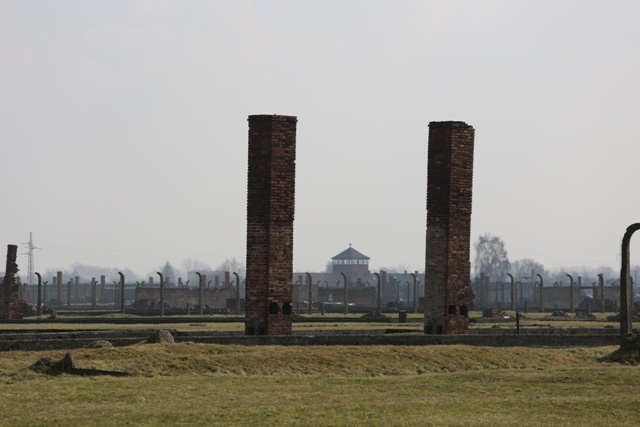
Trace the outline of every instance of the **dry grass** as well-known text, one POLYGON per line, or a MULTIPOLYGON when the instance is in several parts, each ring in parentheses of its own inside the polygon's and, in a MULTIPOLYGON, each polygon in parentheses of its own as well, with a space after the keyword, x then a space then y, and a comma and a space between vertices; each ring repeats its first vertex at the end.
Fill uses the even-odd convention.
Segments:
MULTIPOLYGON (((601 366, 600 359, 614 351, 617 347, 576 348, 568 349, 506 347, 502 348, 462 346, 308 346, 252 346, 182 343, 170 345, 149 344, 115 348, 81 349, 73 351, 78 367, 125 371, 138 376, 171 376, 191 374, 295 376, 335 376, 348 377, 403 376, 430 373, 455 372, 475 370, 487 370, 592 367, 601 366)), ((14 379, 32 376, 27 368, 41 357, 46 356, 61 360, 66 351, 28 352, 15 351, 0 354, 0 380, 10 382, 14 379)))
MULTIPOLYGON (((350 346, 305 347, 216 345, 182 343, 166 345, 151 344, 126 347, 73 350, 77 367, 130 372, 127 378, 70 376, 65 374, 53 377, 33 372, 29 367, 41 357, 63 358, 65 351, 0 353, 0 426, 183 425, 322 425, 547 426, 610 425, 614 419, 617 426, 635 426, 640 424, 638 389, 640 371, 638 354, 621 354, 616 347, 576 348, 548 348, 445 346, 350 346)), ((296 331, 403 328, 410 332, 422 331, 422 323, 308 323, 293 324, 296 331)), ((102 324, 0 325, 0 329, 59 329, 72 330, 149 328, 153 325, 116 325, 102 324)), ((244 323, 176 323, 161 325, 167 329, 194 331, 243 331, 244 323)), ((533 312, 523 323, 523 327, 538 325, 561 327, 606 327, 606 322, 552 322, 533 312)), ((423 318, 410 313, 409 318, 423 318)))
POLYGON ((327 425, 541 426, 607 425, 614 419, 617 426, 634 426, 640 423, 637 388, 640 378, 640 368, 599 361, 615 351, 614 347, 558 349, 542 348, 503 348, 456 346, 395 347, 389 346, 353 347, 247 347, 182 343, 145 345, 106 349, 73 350, 78 367, 129 371, 133 376, 123 378, 101 377, 48 376, 35 373, 27 368, 41 356, 61 358, 65 351, 0 353, 0 426, 179 425, 327 425))

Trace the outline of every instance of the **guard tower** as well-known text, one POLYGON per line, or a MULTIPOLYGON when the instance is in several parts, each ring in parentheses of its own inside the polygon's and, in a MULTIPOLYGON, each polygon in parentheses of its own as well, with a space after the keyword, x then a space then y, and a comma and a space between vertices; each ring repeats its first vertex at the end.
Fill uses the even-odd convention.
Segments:
POLYGON ((473 170, 474 128, 462 122, 450 121, 448 122, 430 122, 429 127, 427 201, 426 261, 425 276, 425 334, 462 334, 468 331, 469 292, 470 282, 470 237, 473 170))
POLYGON ((355 282, 358 278, 364 279, 368 277, 369 273, 369 269, 368 267, 370 258, 356 250, 349 245, 347 249, 332 258, 332 272, 337 274, 344 273, 351 280, 355 282))

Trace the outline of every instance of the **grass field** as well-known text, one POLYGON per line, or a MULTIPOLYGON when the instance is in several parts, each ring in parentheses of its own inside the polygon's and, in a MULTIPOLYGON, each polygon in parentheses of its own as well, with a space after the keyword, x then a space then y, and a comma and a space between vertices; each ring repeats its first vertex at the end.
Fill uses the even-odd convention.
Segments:
MULTIPOLYGON (((63 358, 65 351, 0 353, 0 426, 205 425, 324 425, 545 426, 640 425, 640 368, 633 359, 625 364, 606 360, 616 347, 582 348, 503 348, 456 346, 403 347, 383 346, 361 347, 253 347, 184 343, 167 345, 138 345, 129 347, 73 350, 77 367, 129 372, 129 377, 82 377, 65 374, 54 376, 36 373, 28 368, 41 357, 63 358)), ((410 323, 348 323, 344 322, 294 323, 294 331, 403 328, 410 332, 422 332, 421 314, 409 314, 410 323)), ((98 324, 0 324, 0 330, 15 329, 60 330, 158 328, 149 324, 117 325, 107 321, 122 314, 111 314, 98 324)), ((521 327, 618 327, 615 323, 604 321, 606 315, 597 314, 598 321, 573 320, 557 322, 546 319, 544 314, 530 313, 521 323, 521 327)), ((194 323, 162 324, 163 329, 195 331, 243 331, 244 323, 194 323)), ((514 323, 500 323, 497 327, 514 327, 514 323)), ((494 326, 489 323, 470 326, 481 328, 494 326)))
MULTIPOLYGON (((240 322, 235 323, 215 322, 215 318, 236 317, 223 315, 211 316, 212 322, 174 323, 165 323, 160 326, 141 323, 123 324, 109 323, 109 319, 127 317, 135 320, 136 316, 125 315, 118 313, 114 313, 106 315, 94 317, 103 323, 70 323, 8 324, 0 323, 0 331, 7 330, 93 330, 118 329, 153 329, 159 327, 184 331, 238 331, 244 331, 244 323, 240 322)), ((385 329, 389 328, 404 329, 408 332, 422 332, 424 315, 419 313, 407 313, 408 323, 401 324, 397 322, 397 315, 389 314, 393 322, 342 322, 338 320, 334 322, 293 322, 293 331, 330 330, 341 330, 348 329, 352 330, 385 329)), ((606 317, 615 313, 594 313, 597 320, 572 319, 559 321, 547 319, 549 313, 526 313, 524 318, 520 321, 521 328, 533 327, 582 328, 619 328, 619 322, 607 322, 606 317)), ((497 323, 474 323, 470 325, 471 329, 495 328, 516 328, 515 312, 506 311, 514 317, 510 321, 497 323)), ((346 316, 339 314, 334 317, 360 318, 362 314, 350 314, 346 316)), ((477 318, 482 317, 480 312, 470 312, 471 318, 477 318)), ((62 312, 61 318, 74 319, 73 315, 62 312)), ((314 318, 325 317, 317 313, 310 316, 314 318)), ((191 316, 196 320, 200 316, 191 316)))
POLYGON ((50 376, 33 372, 28 367, 41 357, 63 358, 64 351, 0 353, 0 425, 12 426, 171 425, 364 425, 503 426, 585 426, 600 425, 635 426, 640 424, 640 366, 603 361, 616 347, 552 349, 538 348, 501 348, 458 346, 400 347, 386 346, 358 347, 256 347, 185 344, 157 344, 115 348, 73 350, 77 367, 127 371, 130 377, 81 377, 68 375, 50 376))

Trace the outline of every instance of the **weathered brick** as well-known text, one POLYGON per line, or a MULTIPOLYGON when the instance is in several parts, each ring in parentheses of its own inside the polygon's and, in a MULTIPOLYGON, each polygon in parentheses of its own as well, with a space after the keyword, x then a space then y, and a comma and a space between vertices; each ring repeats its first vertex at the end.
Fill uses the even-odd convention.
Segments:
POLYGON ((459 334, 468 332, 469 287, 470 283, 470 238, 473 168, 474 129, 466 123, 452 121, 448 122, 430 122, 429 129, 427 200, 427 220, 425 286, 425 334, 459 334))
POLYGON ((8 320, 13 319, 19 319, 23 318, 21 310, 19 296, 19 284, 17 283, 16 276, 19 270, 17 264, 17 245, 8 245, 7 250, 7 256, 5 274, 0 289, 0 319, 4 319, 8 320))
POLYGON ((291 335, 293 251, 293 230, 295 193, 296 116, 257 115, 249 117, 247 232, 245 319, 245 335, 291 335))

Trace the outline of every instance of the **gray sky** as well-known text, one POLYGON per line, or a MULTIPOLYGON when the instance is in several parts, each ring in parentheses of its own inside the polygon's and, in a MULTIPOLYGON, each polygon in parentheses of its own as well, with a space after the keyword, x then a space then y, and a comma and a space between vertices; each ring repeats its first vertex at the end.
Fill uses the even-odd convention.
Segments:
MULTIPOLYGON (((504 239, 511 260, 532 258, 549 268, 587 265, 620 267, 620 241, 627 226, 640 221, 638 120, 640 116, 640 2, 634 1, 239 1, 0 1, 0 133, 3 163, 0 169, 4 206, 0 228, 0 244, 21 244, 34 234, 36 271, 69 266, 72 262, 131 269, 144 276, 168 260, 178 268, 186 258, 216 266, 227 258, 245 259, 247 147, 247 115, 281 114, 298 116, 294 270, 321 271, 332 256, 351 245, 371 258, 371 268, 403 266, 411 270, 424 270, 426 209, 426 159, 429 121, 462 120, 476 128, 472 239, 487 231, 504 239)), ((640 245, 632 242, 632 263, 640 263, 640 245)), ((21 254, 18 261, 25 274, 28 258, 21 254)))

